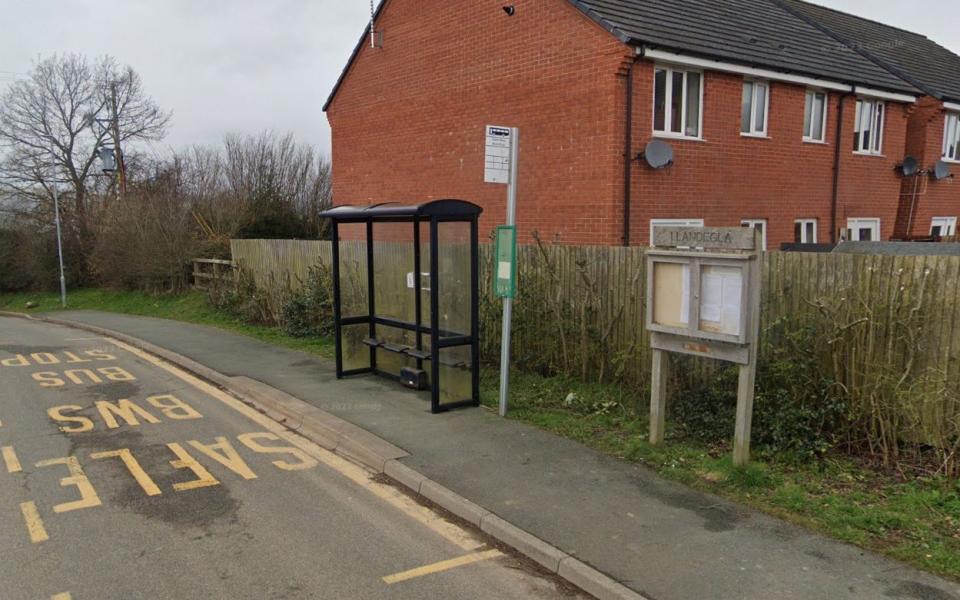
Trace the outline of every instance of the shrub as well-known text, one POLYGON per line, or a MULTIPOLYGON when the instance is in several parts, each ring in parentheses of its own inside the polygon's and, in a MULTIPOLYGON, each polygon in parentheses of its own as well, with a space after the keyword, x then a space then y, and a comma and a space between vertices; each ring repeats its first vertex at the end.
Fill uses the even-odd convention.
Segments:
POLYGON ((280 319, 284 333, 295 337, 315 337, 332 335, 334 328, 331 272, 328 267, 322 264, 310 269, 309 277, 302 290, 292 294, 282 306, 280 319))
MULTIPOLYGON (((751 444, 759 451, 803 461, 818 458, 835 447, 847 434, 850 424, 849 404, 842 388, 822 372, 814 350, 814 330, 781 320, 772 325, 779 343, 766 349, 758 366, 751 444)), ((721 367, 712 381, 679 394, 673 405, 678 433, 682 436, 709 443, 726 443, 732 436, 736 411, 738 367, 732 365, 721 367)))

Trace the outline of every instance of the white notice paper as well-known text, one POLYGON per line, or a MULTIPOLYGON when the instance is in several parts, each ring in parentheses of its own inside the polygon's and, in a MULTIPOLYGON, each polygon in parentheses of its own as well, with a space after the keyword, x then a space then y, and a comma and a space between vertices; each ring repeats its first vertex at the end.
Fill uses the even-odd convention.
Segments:
POLYGON ((498 273, 497 278, 503 280, 507 280, 511 279, 512 269, 512 263, 508 262, 498 262, 498 273))
POLYGON ((700 328, 706 331, 735 335, 740 334, 742 301, 742 271, 737 268, 714 266, 703 266, 700 313, 700 328))

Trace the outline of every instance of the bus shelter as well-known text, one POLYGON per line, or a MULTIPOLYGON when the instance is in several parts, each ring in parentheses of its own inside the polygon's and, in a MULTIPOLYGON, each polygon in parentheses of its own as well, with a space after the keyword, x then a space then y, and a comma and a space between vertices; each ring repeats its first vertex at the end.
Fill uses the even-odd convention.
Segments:
POLYGON ((410 388, 430 391, 431 410, 434 414, 462 407, 479 405, 479 278, 478 221, 482 208, 467 201, 447 199, 409 205, 390 203, 362 207, 340 206, 320 214, 332 222, 332 269, 335 328, 336 372, 338 379, 364 374, 376 374, 396 380, 410 388))

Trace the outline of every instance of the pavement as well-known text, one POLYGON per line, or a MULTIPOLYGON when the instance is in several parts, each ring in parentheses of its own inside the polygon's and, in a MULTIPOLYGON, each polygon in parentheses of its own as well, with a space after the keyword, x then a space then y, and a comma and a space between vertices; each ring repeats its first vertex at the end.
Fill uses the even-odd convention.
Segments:
POLYGON ((395 461, 523 531, 598 570, 650 600, 886 599, 923 600, 960 600, 960 585, 892 560, 825 537, 727 501, 660 478, 649 469, 604 456, 578 444, 477 408, 433 416, 422 397, 376 377, 336 381, 332 362, 216 329, 163 320, 95 312, 58 312, 55 317, 117 331, 170 350, 226 375, 260 381, 355 425, 405 451, 395 461))
POLYGON ((358 466, 300 436, 208 383, 127 345, 74 329, 42 322, 0 317, 0 574, 0 597, 4 600, 256 599, 373 598, 566 598, 586 596, 522 558, 500 549, 475 528, 454 523, 358 466))

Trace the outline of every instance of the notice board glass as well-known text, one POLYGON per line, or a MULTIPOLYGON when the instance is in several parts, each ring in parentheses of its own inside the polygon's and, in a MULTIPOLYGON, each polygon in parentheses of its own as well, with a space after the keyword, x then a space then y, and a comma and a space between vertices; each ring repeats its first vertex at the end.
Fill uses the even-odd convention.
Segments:
POLYGON ((653 262, 653 285, 654 289, 653 298, 653 322, 658 325, 669 327, 687 328, 689 324, 690 268, 688 264, 669 262, 653 262))
POLYGON ((703 331, 731 335, 739 335, 741 331, 744 283, 742 268, 714 265, 701 265, 700 316, 699 329, 703 331))

